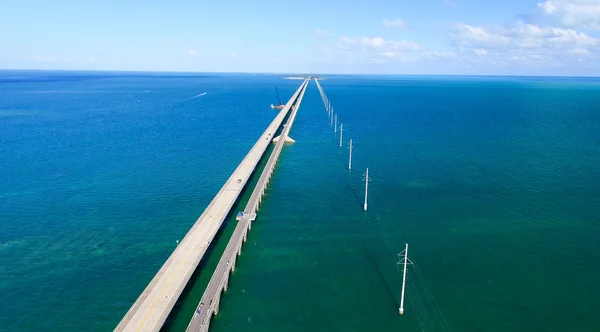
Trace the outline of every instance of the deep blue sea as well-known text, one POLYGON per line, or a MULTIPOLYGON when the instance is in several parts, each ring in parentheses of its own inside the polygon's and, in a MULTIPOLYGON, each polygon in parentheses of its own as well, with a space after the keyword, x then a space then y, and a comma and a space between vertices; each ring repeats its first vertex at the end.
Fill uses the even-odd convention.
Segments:
MULTIPOLYGON (((323 76, 321 84, 344 126, 344 147, 340 147, 314 82, 310 83, 290 135, 297 143, 285 147, 226 294, 210 329, 214 331, 600 331, 600 280, 600 78, 404 76, 323 76), (396 262, 405 242, 410 244, 405 315, 398 315, 402 278, 396 262), (363 173, 369 167, 369 211, 363 212, 364 186, 363 173), (353 138, 353 169, 348 171, 348 141, 353 138)), ((0 331, 108 331, 112 330, 277 113, 268 107, 277 101, 274 85, 285 102, 302 82, 279 75, 15 71, 0 71, 0 331)), ((177 316, 171 318, 170 331, 182 331, 219 255, 213 255, 177 316)), ((217 246, 223 247, 228 239, 224 235, 217 246)), ((233 229, 234 220, 224 226, 233 229)))

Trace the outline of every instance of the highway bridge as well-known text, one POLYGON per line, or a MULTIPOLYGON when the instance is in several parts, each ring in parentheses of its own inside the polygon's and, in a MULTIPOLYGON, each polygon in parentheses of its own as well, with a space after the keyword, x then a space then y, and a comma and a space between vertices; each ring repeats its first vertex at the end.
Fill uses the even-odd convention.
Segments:
POLYGON ((202 298, 208 305, 200 309, 200 313, 191 320, 188 330, 193 331, 207 330, 211 315, 218 312, 221 289, 226 288, 229 275, 228 271, 234 269, 236 253, 240 253, 242 239, 245 239, 252 222, 256 217, 257 210, 284 143, 291 140, 288 135, 310 78, 306 78, 257 141, 205 210, 116 327, 114 331, 159 331, 170 313, 189 280, 221 226, 270 144, 276 141, 276 146, 267 163, 234 232, 222 258, 202 298), (287 117, 287 120, 279 137, 274 137, 287 117))

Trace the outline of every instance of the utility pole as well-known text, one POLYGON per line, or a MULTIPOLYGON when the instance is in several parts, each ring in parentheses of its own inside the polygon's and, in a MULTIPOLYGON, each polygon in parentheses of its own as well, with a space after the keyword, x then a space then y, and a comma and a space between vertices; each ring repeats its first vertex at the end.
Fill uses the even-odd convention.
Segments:
POLYGON ((401 302, 399 310, 399 314, 403 316, 404 310, 404 304, 405 288, 406 280, 407 264, 413 264, 408 258, 408 244, 406 244, 405 250, 398 254, 399 261, 397 265, 403 264, 403 280, 401 296, 401 302), (403 258, 400 257, 403 255, 403 258))
POLYGON ((368 182, 371 181, 371 180, 368 175, 368 168, 366 169, 365 178, 362 180, 365 181, 365 194, 364 207, 364 211, 367 211, 368 193, 368 182))
POLYGON ((339 146, 342 147, 342 143, 343 129, 343 124, 344 123, 340 124, 340 142, 339 146))
POLYGON ((334 133, 337 133, 337 114, 335 114, 334 125, 334 133))
POLYGON ((348 169, 351 170, 352 164, 352 139, 350 139, 349 148, 350 151, 349 156, 349 160, 348 169))

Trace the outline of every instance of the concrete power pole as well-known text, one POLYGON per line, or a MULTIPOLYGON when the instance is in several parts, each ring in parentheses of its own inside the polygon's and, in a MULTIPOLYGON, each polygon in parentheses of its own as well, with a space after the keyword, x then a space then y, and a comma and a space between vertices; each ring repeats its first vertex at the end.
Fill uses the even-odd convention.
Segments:
POLYGON ((337 114, 335 114, 334 121, 334 133, 337 133, 337 118, 338 120, 337 114))
POLYGON ((349 154, 349 160, 348 169, 351 170, 352 164, 352 139, 350 139, 349 148, 350 153, 349 154))
POLYGON ((364 211, 367 211, 368 193, 368 182, 371 181, 371 180, 368 175, 368 168, 366 169, 365 178, 362 180, 365 181, 365 194, 364 207, 364 211))
POLYGON ((406 280, 407 264, 413 264, 408 258, 408 244, 406 244, 405 250, 398 254, 399 262, 397 263, 398 265, 403 264, 403 280, 401 296, 401 301, 399 310, 399 314, 403 316, 404 310, 404 304, 405 290, 406 280))

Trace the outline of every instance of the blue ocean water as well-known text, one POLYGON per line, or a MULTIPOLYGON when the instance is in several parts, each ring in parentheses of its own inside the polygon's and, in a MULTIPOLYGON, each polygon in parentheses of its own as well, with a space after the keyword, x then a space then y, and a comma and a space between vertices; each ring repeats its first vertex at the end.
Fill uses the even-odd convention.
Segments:
MULTIPOLYGON (((597 240, 600 229, 600 112, 600 80, 584 78, 329 76, 320 81, 344 125, 344 147, 340 148, 314 83, 310 84, 290 135, 297 141, 284 149, 267 194, 212 327, 216 331, 396 330, 513 331, 597 331, 600 322, 595 310, 600 304, 600 245, 597 240), (413 261, 404 317, 397 314, 402 279, 395 262, 406 241, 413 261), (362 175, 367 166, 371 178, 369 212, 362 212, 363 186, 362 175), (347 171, 347 141, 354 138, 353 171, 347 171)), ((276 76, 205 74, 172 74, 3 71, 0 75, 0 301, 0 328, 9 331, 111 331, 149 281, 275 115, 267 106, 276 100, 274 84, 286 100, 301 82, 276 76)), ((184 330, 185 317, 177 318, 170 330, 184 330)))

